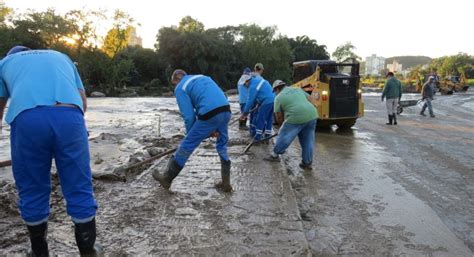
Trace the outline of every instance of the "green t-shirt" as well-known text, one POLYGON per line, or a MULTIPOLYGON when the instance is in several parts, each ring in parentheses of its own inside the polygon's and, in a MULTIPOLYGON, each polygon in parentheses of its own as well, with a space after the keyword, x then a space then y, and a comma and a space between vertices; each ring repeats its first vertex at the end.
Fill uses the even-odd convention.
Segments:
POLYGON ((318 113, 316 108, 307 98, 308 94, 299 88, 291 87, 286 87, 276 96, 274 103, 274 112, 283 112, 284 114, 285 122, 292 124, 302 124, 318 118, 318 113))

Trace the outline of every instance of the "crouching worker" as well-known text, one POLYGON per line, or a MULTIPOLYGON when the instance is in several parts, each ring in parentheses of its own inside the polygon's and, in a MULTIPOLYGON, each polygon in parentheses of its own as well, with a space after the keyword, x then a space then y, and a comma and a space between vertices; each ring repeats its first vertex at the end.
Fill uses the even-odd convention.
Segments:
POLYGON ((176 86, 174 93, 182 116, 186 127, 187 134, 180 144, 174 156, 170 158, 165 171, 161 173, 157 170, 153 171, 153 176, 165 189, 169 189, 173 180, 181 171, 190 156, 203 140, 210 137, 217 137, 216 147, 221 163, 221 173, 222 181, 215 186, 224 191, 228 192, 232 191, 230 180, 230 174, 231 162, 227 153, 228 133, 228 126, 231 116, 230 105, 224 93, 212 79, 203 75, 187 75, 185 71, 178 69, 173 72, 171 79, 172 84, 176 86))
POLYGON ((278 137, 272 153, 264 159, 270 161, 279 161, 279 155, 284 153, 297 135, 302 149, 302 162, 298 165, 303 169, 310 170, 312 164, 313 150, 315 142, 315 132, 318 115, 317 110, 308 98, 310 98, 305 91, 299 88, 293 87, 288 87, 284 81, 276 80, 273 84, 273 89, 277 95, 274 104, 274 110, 276 115, 277 123, 283 124, 279 131, 278 137))
POLYGON ((19 197, 18 207, 29 232, 31 244, 32 256, 49 256, 47 239, 48 217, 50 213, 51 177, 51 165, 54 158, 61 187, 66 203, 67 212, 71 217, 75 227, 75 237, 81 256, 96 256, 102 252, 100 245, 96 244, 96 226, 95 219, 97 204, 94 198, 90 162, 88 138, 83 114, 86 110, 86 99, 83 85, 75 65, 65 54, 51 50, 32 50, 23 46, 15 46, 0 63, 0 122, 8 97, 10 102, 5 121, 11 125, 11 146, 12 168, 19 197))

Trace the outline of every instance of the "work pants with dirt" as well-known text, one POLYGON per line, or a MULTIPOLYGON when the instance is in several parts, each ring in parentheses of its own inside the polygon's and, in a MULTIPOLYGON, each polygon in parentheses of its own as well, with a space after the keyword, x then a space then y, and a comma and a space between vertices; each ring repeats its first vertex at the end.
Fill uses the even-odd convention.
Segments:
POLYGON ((434 114, 431 101, 433 100, 429 98, 425 98, 424 101, 424 103, 422 107, 421 113, 424 114, 425 111, 427 107, 428 107, 428 108, 430 115, 430 116, 434 116, 434 114))
POLYGON ((270 104, 266 104, 262 105, 258 108, 258 114, 256 115, 255 122, 255 134, 253 135, 251 134, 254 139, 258 141, 262 139, 271 135, 272 134, 273 118, 273 111, 274 105, 275 104, 271 103, 270 104))
POLYGON ((193 125, 191 129, 186 136, 182 141, 176 152, 174 157, 176 162, 182 167, 183 167, 193 152, 199 145, 202 141, 209 137, 212 133, 217 131, 219 135, 216 142, 216 149, 221 160, 228 161, 229 157, 227 152, 228 134, 228 126, 231 116, 229 111, 219 113, 212 117, 207 120, 197 120, 193 125))
POLYGON ((388 115, 396 115, 397 113, 397 109, 399 102, 398 98, 392 98, 390 99, 386 99, 386 106, 388 115))
POLYGON ((252 138, 255 137, 256 133, 256 126, 258 114, 258 107, 255 107, 249 114, 249 120, 250 122, 249 131, 252 138))
POLYGON ((11 144, 12 168, 19 197, 18 206, 22 217, 27 225, 34 226, 47 221, 50 211, 51 173, 52 159, 54 158, 61 187, 66 203, 67 212, 75 223, 84 223, 93 219, 96 214, 97 204, 94 198, 90 162, 88 139, 83 113, 80 109, 72 107, 45 106, 31 109, 24 111, 15 118, 11 125, 11 144))
POLYGON ((312 163, 313 153, 315 141, 315 133, 317 121, 316 119, 302 124, 292 124, 285 122, 280 129, 277 140, 273 150, 275 154, 283 154, 296 137, 298 136, 299 141, 302 151, 302 160, 304 165, 311 165, 312 163))

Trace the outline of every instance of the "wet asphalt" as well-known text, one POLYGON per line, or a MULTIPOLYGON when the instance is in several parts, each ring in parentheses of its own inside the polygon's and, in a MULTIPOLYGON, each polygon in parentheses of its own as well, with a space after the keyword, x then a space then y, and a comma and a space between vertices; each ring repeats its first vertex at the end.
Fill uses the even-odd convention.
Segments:
MULTIPOLYGON (((231 127, 229 150, 232 161, 232 181, 235 191, 231 194, 215 191, 214 184, 220 177, 220 164, 212 141, 208 140, 197 149, 184 169, 174 182, 169 193, 165 191, 151 178, 151 169, 163 168, 166 157, 151 166, 125 174, 126 182, 98 179, 94 181, 96 195, 100 206, 97 218, 98 238, 109 255, 238 255, 263 256, 474 256, 474 116, 474 93, 469 93, 450 96, 440 96, 433 102, 436 118, 418 116, 419 107, 405 108, 397 126, 387 126, 385 110, 379 94, 365 94, 366 114, 350 131, 340 131, 335 128, 317 131, 312 172, 299 169, 300 149, 296 141, 278 163, 271 163, 261 160, 271 149, 271 145, 254 146, 247 154, 241 154, 249 138, 247 132, 238 129, 236 124, 231 127)), ((182 125, 173 99, 142 98, 122 99, 90 99, 90 113, 86 116, 91 134, 91 152, 93 173, 113 173, 114 168, 127 162, 146 158, 150 148, 160 151, 175 146, 180 140, 171 136, 182 133, 182 125), (134 107, 124 109, 124 105, 134 107)), ((15 207, 15 190, 8 168, 0 168, 0 206, 0 255, 24 253, 29 246, 27 234, 15 207)), ((64 210, 64 203, 57 181, 53 176, 52 210, 49 234, 50 249, 56 254, 77 254, 73 233, 73 227, 64 210)), ((6 155, 5 130, 0 146, 1 156, 6 155)), ((418 95, 405 95, 406 99, 416 99, 418 95)), ((237 112, 237 105, 233 103, 233 111, 237 112)))

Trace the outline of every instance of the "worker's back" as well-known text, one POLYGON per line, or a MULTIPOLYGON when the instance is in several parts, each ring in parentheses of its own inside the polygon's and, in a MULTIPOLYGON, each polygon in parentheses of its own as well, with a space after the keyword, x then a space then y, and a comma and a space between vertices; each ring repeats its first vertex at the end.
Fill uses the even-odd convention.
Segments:
POLYGON ((49 106, 58 103, 64 103, 76 105, 82 109, 82 101, 77 89, 83 89, 83 85, 75 66, 67 56, 59 52, 52 50, 31 50, 12 54, 4 58, 0 63, 0 95, 6 95, 11 98, 9 110, 6 117, 6 121, 11 123, 16 116, 24 110, 33 108, 37 106, 49 106))

